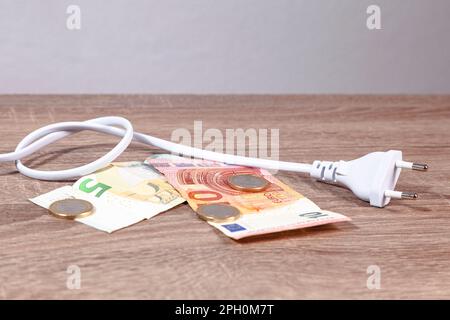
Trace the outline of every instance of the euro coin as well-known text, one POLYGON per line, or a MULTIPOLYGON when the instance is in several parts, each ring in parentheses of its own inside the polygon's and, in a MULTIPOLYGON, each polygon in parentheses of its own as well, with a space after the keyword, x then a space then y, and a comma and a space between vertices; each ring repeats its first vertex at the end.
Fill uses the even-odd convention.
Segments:
POLYGON ((61 218, 68 219, 72 220, 78 218, 86 217, 92 214, 94 210, 93 205, 89 202, 85 200, 77 199, 62 199, 64 200, 59 200, 52 203, 49 208, 50 213, 55 216, 61 218))
POLYGON ((239 210, 233 206, 226 204, 222 204, 218 203, 216 204, 203 204, 198 207, 197 213, 203 220, 220 223, 233 221, 239 218, 241 214, 239 210))
POLYGON ((234 189, 239 191, 250 192, 260 192, 264 190, 269 186, 269 182, 261 176, 250 174, 235 174, 237 175, 232 175, 228 177, 228 184, 234 189))

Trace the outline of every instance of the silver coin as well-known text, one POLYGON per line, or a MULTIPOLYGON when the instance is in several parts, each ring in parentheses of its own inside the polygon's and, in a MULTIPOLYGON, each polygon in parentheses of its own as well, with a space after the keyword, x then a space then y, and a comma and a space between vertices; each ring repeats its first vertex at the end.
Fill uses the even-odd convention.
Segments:
POLYGON ((50 213, 60 218, 71 219, 85 217, 93 213, 93 205, 88 201, 80 199, 64 199, 56 201, 50 205, 49 209, 50 213))
POLYGON ((232 175, 228 177, 228 182, 231 187, 236 190, 247 192, 259 192, 265 190, 269 186, 269 182, 261 176, 250 174, 235 174, 237 175, 232 175))
POLYGON ((217 203, 219 204, 203 204, 199 206, 197 210, 197 214, 203 219, 208 221, 219 222, 226 222, 233 221, 239 218, 241 214, 239 210, 235 207, 228 204, 223 204, 217 203))

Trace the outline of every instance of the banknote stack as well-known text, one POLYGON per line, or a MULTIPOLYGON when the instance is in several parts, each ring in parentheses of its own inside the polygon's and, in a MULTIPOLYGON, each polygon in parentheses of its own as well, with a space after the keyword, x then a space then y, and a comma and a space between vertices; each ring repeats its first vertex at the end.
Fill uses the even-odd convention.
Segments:
POLYGON ((153 217, 182 203, 186 200, 197 216, 233 239, 239 239, 251 236, 351 220, 343 215, 321 209, 311 201, 285 184, 263 169, 229 165, 217 162, 166 155, 155 155, 142 162, 121 162, 113 163, 94 173, 81 178, 72 185, 63 187, 29 200, 47 209, 58 217, 73 217, 77 221, 106 232, 112 232, 153 217))
POLYGON ((236 239, 262 234, 314 226, 351 220, 347 217, 333 212, 322 210, 310 200, 283 183, 264 169, 237 166, 197 159, 190 159, 168 155, 159 155, 148 158, 145 162, 151 165, 164 174, 170 184, 174 186, 188 202, 191 208, 195 211, 211 225, 230 237, 236 239), (232 177, 257 177, 261 180, 267 182, 262 190, 249 190, 253 187, 237 188, 232 182, 232 177), (216 221, 215 216, 221 216, 216 221))

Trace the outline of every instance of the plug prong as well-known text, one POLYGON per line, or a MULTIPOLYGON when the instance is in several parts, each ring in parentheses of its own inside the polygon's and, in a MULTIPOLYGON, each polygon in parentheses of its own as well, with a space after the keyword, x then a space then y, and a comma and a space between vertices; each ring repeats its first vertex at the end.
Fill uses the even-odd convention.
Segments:
POLYGON ((426 164, 417 163, 413 163, 412 165, 412 169, 415 170, 422 171, 426 171, 428 169, 428 165, 426 164))
POLYGON ((413 192, 405 192, 389 190, 386 190, 385 192, 385 196, 388 197, 395 199, 414 199, 418 198, 418 194, 413 192))
POLYGON ((416 170, 420 171, 424 171, 428 169, 428 165, 426 164, 417 163, 409 162, 401 160, 397 160, 396 163, 396 167, 399 168, 416 170))
POLYGON ((401 195, 401 199, 416 199, 418 198, 418 194, 413 192, 402 192, 401 195))

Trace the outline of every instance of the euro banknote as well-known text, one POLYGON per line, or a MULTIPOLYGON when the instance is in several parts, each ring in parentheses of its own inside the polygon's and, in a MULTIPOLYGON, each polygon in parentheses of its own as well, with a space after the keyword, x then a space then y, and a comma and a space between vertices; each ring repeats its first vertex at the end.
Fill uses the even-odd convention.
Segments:
POLYGON ((76 198, 86 200, 92 203, 94 207, 94 213, 89 216, 75 219, 78 221, 95 228, 109 233, 152 217, 173 207, 185 201, 175 189, 168 183, 164 177, 150 166, 142 162, 116 162, 92 174, 82 177, 71 186, 62 187, 29 200, 47 209, 55 201, 70 198, 76 198))
POLYGON ((262 234, 346 221, 351 220, 344 215, 320 209, 316 204, 288 186, 272 175, 266 170, 257 168, 245 167, 204 160, 179 157, 171 155, 156 155, 146 159, 146 163, 150 164, 164 174, 170 184, 175 187, 188 202, 192 209, 196 212, 200 205, 209 204, 224 204, 233 206, 240 211, 241 216, 234 221, 223 223, 208 221, 208 223, 218 229, 231 238, 237 239, 262 234), (247 174, 256 175, 263 178, 269 182, 269 186, 261 192, 247 192, 234 189, 228 184, 228 176, 238 174, 247 174))

